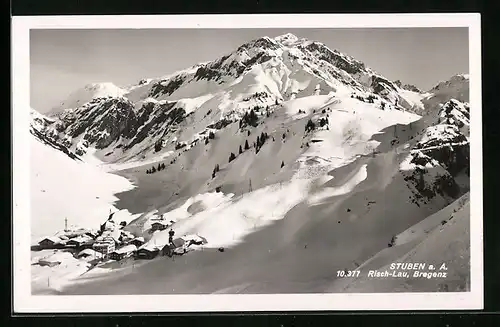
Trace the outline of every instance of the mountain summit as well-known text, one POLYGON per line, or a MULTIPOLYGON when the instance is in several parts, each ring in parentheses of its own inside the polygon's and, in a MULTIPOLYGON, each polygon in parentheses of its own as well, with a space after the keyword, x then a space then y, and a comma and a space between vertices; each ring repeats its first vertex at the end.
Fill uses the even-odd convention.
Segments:
POLYGON ((109 82, 105 82, 101 83, 94 83, 88 84, 81 88, 71 93, 66 100, 62 101, 59 105, 53 108, 49 113, 49 115, 56 115, 65 109, 75 109, 87 103, 96 98, 115 97, 119 97, 127 93, 127 90, 121 88, 109 82))
POLYGON ((83 154, 92 147, 101 160, 130 160, 140 154, 146 157, 155 153, 154 144, 165 145, 166 139, 175 139, 179 142, 191 142, 215 126, 222 126, 243 118, 250 110, 264 109, 271 113, 278 104, 311 97, 326 96, 337 99, 353 98, 389 110, 420 112, 423 108, 422 95, 417 88, 402 85, 399 81, 393 82, 377 73, 358 60, 331 49, 320 42, 307 40, 288 33, 272 38, 266 36, 249 41, 226 55, 205 63, 200 63, 188 68, 160 78, 144 78, 134 85, 125 89, 110 83, 90 84, 74 92, 49 115, 55 120, 49 123, 52 136, 71 143, 70 147, 78 154, 83 154))

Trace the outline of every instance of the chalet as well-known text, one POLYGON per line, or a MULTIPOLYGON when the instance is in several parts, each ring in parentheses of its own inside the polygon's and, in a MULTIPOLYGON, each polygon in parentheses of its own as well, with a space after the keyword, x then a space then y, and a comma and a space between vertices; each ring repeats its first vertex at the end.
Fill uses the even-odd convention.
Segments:
POLYGON ((83 246, 91 247, 94 242, 92 238, 88 236, 84 235, 79 236, 74 238, 72 238, 66 242, 66 246, 70 247, 74 247, 78 248, 85 247, 83 246))
POLYGON ((132 244, 139 248, 141 246, 145 243, 145 241, 143 237, 138 237, 133 239, 128 243, 131 244, 132 244))
POLYGON ((39 244, 40 248, 45 249, 49 249, 57 247, 58 244, 60 244, 61 240, 59 237, 55 236, 50 236, 52 237, 47 237, 40 241, 39 244))
POLYGON ((159 230, 164 230, 168 228, 169 226, 166 222, 162 221, 157 221, 159 222, 154 222, 151 226, 151 231, 153 232, 159 230))
POLYGON ((144 244, 146 245, 142 247, 137 250, 136 254, 136 258, 139 259, 152 259, 156 257, 159 253, 160 251, 158 247, 154 246, 147 246, 147 244, 144 244))
POLYGON ((110 253, 110 258, 113 260, 119 261, 125 258, 133 256, 137 249, 135 245, 128 245, 121 248, 114 251, 115 252, 110 253))
POLYGON ((93 249, 98 252, 103 254, 106 255, 114 251, 116 246, 115 242, 113 238, 107 237, 108 238, 104 238, 101 240, 97 241, 92 245, 92 249, 93 249))
POLYGON ((135 238, 135 237, 132 233, 124 230, 121 230, 120 237, 119 236, 119 241, 123 243, 131 243, 129 242, 135 238))
MULTIPOLYGON (((177 238, 173 240, 172 243, 165 245, 162 249, 162 255, 166 255, 170 257, 174 254, 179 252, 177 251, 177 249, 184 250, 185 240, 181 238, 177 238)), ((185 251, 184 251, 180 253, 185 253, 185 251)))

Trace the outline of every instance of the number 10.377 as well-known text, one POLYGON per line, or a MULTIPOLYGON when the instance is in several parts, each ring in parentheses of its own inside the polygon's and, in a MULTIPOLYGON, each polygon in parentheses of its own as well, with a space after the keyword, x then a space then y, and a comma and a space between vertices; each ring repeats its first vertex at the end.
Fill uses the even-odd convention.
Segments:
POLYGON ((359 277, 360 273, 360 271, 359 270, 355 271, 343 270, 338 270, 337 273, 337 277, 359 277))

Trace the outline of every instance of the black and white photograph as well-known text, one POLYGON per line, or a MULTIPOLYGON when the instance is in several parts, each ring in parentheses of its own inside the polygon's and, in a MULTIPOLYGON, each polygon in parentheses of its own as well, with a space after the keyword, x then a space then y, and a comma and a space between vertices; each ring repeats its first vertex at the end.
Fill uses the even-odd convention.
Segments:
POLYGON ((87 17, 19 17, 14 20, 13 146, 14 156, 14 287, 19 310, 37 312, 294 310, 480 308, 482 304, 481 96, 479 15, 391 15, 279 15, 87 17))

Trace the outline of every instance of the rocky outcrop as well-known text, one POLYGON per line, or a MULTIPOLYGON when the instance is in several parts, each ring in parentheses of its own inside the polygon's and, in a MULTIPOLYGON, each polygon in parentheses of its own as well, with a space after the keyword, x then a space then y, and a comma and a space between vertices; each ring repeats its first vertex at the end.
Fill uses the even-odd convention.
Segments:
POLYGON ((410 91, 418 93, 422 93, 422 91, 414 85, 410 84, 404 84, 404 86, 400 80, 397 80, 393 82, 396 85, 400 88, 410 91))
POLYGON ((417 143, 412 147, 407 164, 411 168, 403 172, 404 177, 408 184, 413 186, 416 191, 413 201, 418 204, 418 200, 427 201, 439 194, 454 199, 464 192, 454 178, 461 174, 470 175, 470 146, 468 138, 469 118, 469 105, 453 99, 444 104, 438 113, 438 118, 434 125, 427 127, 417 143))

